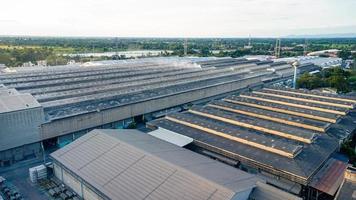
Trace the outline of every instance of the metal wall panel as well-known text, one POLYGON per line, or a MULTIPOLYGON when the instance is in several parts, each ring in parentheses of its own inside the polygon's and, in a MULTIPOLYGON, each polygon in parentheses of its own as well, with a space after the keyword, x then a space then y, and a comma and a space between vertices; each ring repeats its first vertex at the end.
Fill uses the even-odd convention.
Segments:
POLYGON ((95 112, 57 120, 43 124, 41 128, 42 135, 42 139, 46 139, 51 138, 81 130, 96 127, 105 124, 148 113, 172 107, 194 101, 230 92, 246 87, 252 84, 261 82, 261 77, 256 77, 248 80, 238 81, 231 83, 227 83, 222 85, 218 85, 193 91, 173 95, 129 105, 101 111, 99 112, 95 112))
POLYGON ((0 151, 6 150, 27 144, 33 143, 37 142, 41 140, 39 127, 44 122, 44 115, 43 110, 40 106, 39 108, 35 108, 17 111, 13 112, 3 113, 0 114, 0 151))
POLYGON ((62 168, 55 163, 54 164, 54 173, 55 177, 56 177, 60 180, 62 181, 63 174, 62 173, 62 168))
POLYGON ((77 179, 75 178, 69 173, 65 170, 63 170, 63 183, 69 187, 80 196, 82 197, 83 196, 81 188, 81 182, 77 179))
POLYGON ((102 198, 100 197, 93 191, 89 188, 87 186, 83 185, 83 198, 86 200, 102 200, 102 198))

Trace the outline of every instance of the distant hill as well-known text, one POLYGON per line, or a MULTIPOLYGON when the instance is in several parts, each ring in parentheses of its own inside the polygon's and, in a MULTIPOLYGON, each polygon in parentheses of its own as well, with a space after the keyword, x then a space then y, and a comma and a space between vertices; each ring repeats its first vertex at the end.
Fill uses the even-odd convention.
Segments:
POLYGON ((356 33, 344 33, 340 34, 324 34, 308 35, 289 35, 285 37, 287 38, 356 38, 356 33))

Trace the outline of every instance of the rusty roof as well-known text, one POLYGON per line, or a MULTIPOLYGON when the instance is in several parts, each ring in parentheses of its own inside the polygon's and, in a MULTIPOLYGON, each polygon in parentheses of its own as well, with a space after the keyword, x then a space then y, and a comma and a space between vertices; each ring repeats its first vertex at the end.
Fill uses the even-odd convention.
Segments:
POLYGON ((333 158, 330 158, 326 163, 320 170, 313 178, 311 184, 310 182, 310 186, 318 190, 326 193, 332 196, 335 195, 336 192, 342 182, 344 177, 344 173, 347 167, 347 163, 344 162, 333 158))

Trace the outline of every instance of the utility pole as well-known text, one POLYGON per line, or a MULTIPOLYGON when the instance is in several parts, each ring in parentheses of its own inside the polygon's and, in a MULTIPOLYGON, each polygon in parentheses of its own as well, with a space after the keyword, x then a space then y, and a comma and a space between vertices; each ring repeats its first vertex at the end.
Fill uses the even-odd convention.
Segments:
POLYGON ((115 41, 115 54, 117 58, 118 56, 118 39, 116 36, 115 41))
POLYGON ((297 68, 299 65, 299 64, 297 61, 292 64, 292 65, 294 69, 293 85, 293 88, 296 89, 297 79, 297 68))
POLYGON ((248 46, 251 47, 251 35, 249 33, 249 37, 248 46))
POLYGON ((307 55, 307 51, 308 45, 306 37, 305 40, 303 47, 303 52, 304 50, 303 55, 306 56, 307 55))
POLYGON ((187 56, 188 50, 188 45, 187 38, 185 38, 184 45, 184 56, 187 56))
POLYGON ((279 38, 276 39, 275 52, 275 57, 278 58, 280 57, 281 51, 281 39, 279 38))

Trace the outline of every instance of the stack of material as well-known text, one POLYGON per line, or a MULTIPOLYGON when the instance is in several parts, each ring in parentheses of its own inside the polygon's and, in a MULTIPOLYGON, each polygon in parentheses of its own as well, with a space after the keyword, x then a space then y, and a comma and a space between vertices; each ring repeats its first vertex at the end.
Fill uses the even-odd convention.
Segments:
POLYGON ((47 178, 47 169, 45 165, 40 165, 35 167, 29 168, 30 179, 32 181, 30 182, 37 183, 38 180, 47 178))

